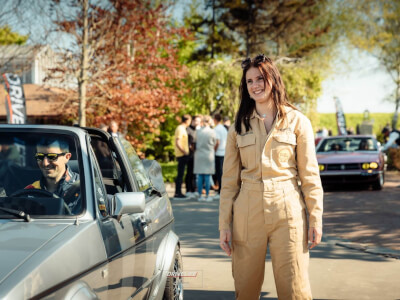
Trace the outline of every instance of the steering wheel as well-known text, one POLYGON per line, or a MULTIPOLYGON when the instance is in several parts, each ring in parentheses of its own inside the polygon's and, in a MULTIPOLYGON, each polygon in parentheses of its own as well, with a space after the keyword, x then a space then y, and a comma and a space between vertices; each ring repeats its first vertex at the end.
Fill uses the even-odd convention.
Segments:
MULTIPOLYGON (((30 196, 37 197, 56 198, 60 198, 59 196, 46 190, 40 189, 20 189, 9 195, 9 197, 13 197, 30 196)), ((70 209, 63 199, 60 200, 62 200, 65 212, 69 215, 73 215, 70 209)))

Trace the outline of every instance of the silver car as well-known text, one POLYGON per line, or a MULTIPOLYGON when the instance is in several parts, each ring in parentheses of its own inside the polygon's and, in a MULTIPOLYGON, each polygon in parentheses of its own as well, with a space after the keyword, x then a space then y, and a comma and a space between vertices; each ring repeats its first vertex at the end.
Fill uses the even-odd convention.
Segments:
POLYGON ((23 125, 4 125, 0 126, 0 299, 183 299, 182 275, 182 262, 179 239, 173 230, 174 219, 171 205, 162 178, 161 169, 157 161, 141 161, 129 143, 98 129, 61 126, 23 125), (65 162, 65 171, 60 179, 55 170, 65 162), (42 144, 49 140, 62 141, 57 144, 42 144), (53 153, 55 145, 66 151, 53 153))

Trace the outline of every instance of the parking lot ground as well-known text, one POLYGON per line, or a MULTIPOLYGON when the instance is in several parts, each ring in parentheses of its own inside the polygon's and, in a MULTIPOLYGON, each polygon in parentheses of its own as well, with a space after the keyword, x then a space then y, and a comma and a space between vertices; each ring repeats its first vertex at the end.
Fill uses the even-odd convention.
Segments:
MULTIPOLYGON (((357 190, 327 191, 325 197, 325 235, 321 244, 310 252, 310 277, 314 299, 400 299, 400 287, 399 283, 400 265, 400 260, 355 249, 354 245, 368 245, 368 247, 391 251, 398 248, 398 242, 389 239, 391 225, 397 233, 397 224, 391 216, 386 224, 386 229, 380 229, 382 233, 389 232, 384 238, 374 237, 376 231, 372 230, 375 216, 374 212, 377 212, 377 219, 382 218, 383 213, 398 214, 398 210, 389 208, 391 204, 397 207, 397 202, 390 200, 390 194, 396 192, 398 188, 397 179, 398 173, 389 174, 387 182, 383 191, 357 190), (358 219, 347 219, 349 210, 359 206, 359 208, 354 214, 362 216, 358 219), (369 201, 378 201, 377 194, 382 196, 378 199, 383 199, 380 204, 369 203, 369 201), (365 237, 360 238, 360 232, 364 232, 365 237), (392 248, 382 247, 389 244, 392 248), (353 224, 345 224, 351 220, 353 224), (367 244, 359 244, 360 240, 367 244), (344 205, 354 202, 351 206, 344 205), (347 242, 357 242, 351 245, 347 242), (339 205, 343 205, 342 211, 339 205)), ((184 201, 171 200, 173 206, 175 218, 175 229, 181 240, 184 268, 185 272, 195 272, 196 276, 184 278, 185 299, 195 300, 234 299, 234 287, 231 272, 231 260, 219 249, 218 214, 218 202, 204 203, 191 199, 184 201)), ((266 262, 265 279, 262 289, 261 299, 277 299, 270 259, 267 255, 266 262)), ((173 185, 167 185, 168 194, 173 194, 173 185)))

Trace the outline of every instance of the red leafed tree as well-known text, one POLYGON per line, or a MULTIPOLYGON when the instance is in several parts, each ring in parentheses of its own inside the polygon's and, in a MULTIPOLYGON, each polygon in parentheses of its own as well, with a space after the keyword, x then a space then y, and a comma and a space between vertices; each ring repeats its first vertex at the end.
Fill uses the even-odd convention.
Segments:
POLYGON ((181 105, 180 97, 185 91, 183 80, 186 74, 185 68, 178 61, 178 40, 187 33, 182 29, 173 28, 169 22, 166 12, 167 7, 162 5, 154 6, 151 1, 137 0, 113 0, 109 2, 110 7, 102 7, 89 4, 85 15, 84 2, 89 0, 77 1, 78 13, 74 19, 59 20, 57 24, 61 30, 75 37, 77 52, 66 52, 59 68, 53 69, 53 76, 68 78, 67 74, 77 77, 78 87, 69 93, 69 98, 65 100, 67 113, 77 118, 77 103, 84 100, 86 109, 87 125, 97 126, 102 123, 107 123, 112 120, 118 121, 127 132, 127 139, 134 143, 138 150, 144 144, 145 133, 157 131, 166 114, 175 113, 180 109, 181 105))

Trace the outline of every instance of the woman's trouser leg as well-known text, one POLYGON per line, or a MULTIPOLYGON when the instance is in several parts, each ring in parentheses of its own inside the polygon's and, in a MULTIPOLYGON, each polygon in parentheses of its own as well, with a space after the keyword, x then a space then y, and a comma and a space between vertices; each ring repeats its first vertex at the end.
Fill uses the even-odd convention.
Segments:
POLYGON ((263 207, 261 193, 242 190, 238 196, 234 214, 232 264, 232 269, 235 285, 236 299, 243 300, 258 300, 260 295, 261 290, 264 279, 265 261, 267 249, 268 233, 269 225, 265 225, 263 207))
POLYGON ((299 217, 294 220, 283 220, 277 224, 273 232, 270 234, 269 245, 277 293, 280 300, 291 299, 312 299, 311 291, 308 274, 309 255, 307 242, 306 219, 305 211, 298 214, 299 217))

